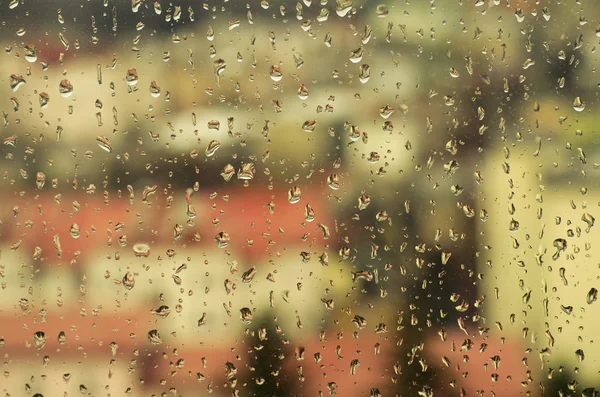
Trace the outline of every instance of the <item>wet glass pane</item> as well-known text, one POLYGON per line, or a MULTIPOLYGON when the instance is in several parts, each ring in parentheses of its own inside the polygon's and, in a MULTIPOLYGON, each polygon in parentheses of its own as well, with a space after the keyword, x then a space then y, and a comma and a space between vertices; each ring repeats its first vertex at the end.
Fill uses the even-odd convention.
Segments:
POLYGON ((599 396, 600 390, 597 329, 600 258, 596 221, 600 206, 598 117, 600 21, 600 2, 587 0, 399 0, 386 3, 366 0, 0 0, 0 104, 2 137, 0 195, 0 391, 6 396, 294 396, 321 397, 334 396, 599 396))

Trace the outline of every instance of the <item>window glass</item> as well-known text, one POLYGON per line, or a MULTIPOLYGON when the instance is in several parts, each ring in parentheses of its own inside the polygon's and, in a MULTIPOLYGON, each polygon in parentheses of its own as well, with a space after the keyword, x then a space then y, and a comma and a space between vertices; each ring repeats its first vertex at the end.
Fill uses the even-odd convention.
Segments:
POLYGON ((129 395, 134 396, 422 396, 599 396, 597 323, 600 268, 595 220, 600 206, 598 140, 600 3, 592 0, 313 0, 0 0, 0 103, 2 139, 0 150, 0 351, 4 363, 0 391, 7 396, 129 395))

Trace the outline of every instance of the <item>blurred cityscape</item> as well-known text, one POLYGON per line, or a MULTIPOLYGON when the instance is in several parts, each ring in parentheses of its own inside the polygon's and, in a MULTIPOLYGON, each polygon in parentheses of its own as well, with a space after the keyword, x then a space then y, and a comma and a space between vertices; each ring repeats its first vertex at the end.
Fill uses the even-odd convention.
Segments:
POLYGON ((385 4, 366 0, 176 1, 152 0, 0 0, 0 39, 5 49, 0 67, 0 106, 2 131, 0 231, 0 352, 4 361, 0 389, 6 396, 128 395, 309 396, 600 396, 600 343, 595 343, 600 267, 595 221, 600 203, 597 120, 599 88, 600 2, 589 0, 399 0, 385 4))

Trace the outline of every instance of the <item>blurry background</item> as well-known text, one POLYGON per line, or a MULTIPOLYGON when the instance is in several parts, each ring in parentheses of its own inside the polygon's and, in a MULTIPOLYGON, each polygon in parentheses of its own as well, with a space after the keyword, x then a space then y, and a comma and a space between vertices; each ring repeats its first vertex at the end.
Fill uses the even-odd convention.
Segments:
POLYGON ((599 267, 595 219, 599 205, 597 139, 599 4, 593 1, 507 0, 370 2, 342 0, 260 1, 58 1, 0 0, 0 39, 5 50, 0 67, 2 130, 0 233, 0 347, 4 370, 0 388, 6 395, 188 395, 257 396, 386 395, 594 395, 600 364, 595 340, 599 267))

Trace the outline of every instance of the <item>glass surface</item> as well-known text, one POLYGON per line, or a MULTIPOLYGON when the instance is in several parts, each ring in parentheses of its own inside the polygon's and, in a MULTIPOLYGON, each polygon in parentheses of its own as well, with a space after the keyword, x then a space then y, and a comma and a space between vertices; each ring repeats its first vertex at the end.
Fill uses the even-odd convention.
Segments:
POLYGON ((600 257, 598 245, 600 141, 598 137, 600 2, 592 0, 401 0, 384 3, 366 0, 0 0, 0 105, 2 134, 0 196, 0 392, 6 396, 298 396, 532 396, 599 396, 598 336, 600 257))

